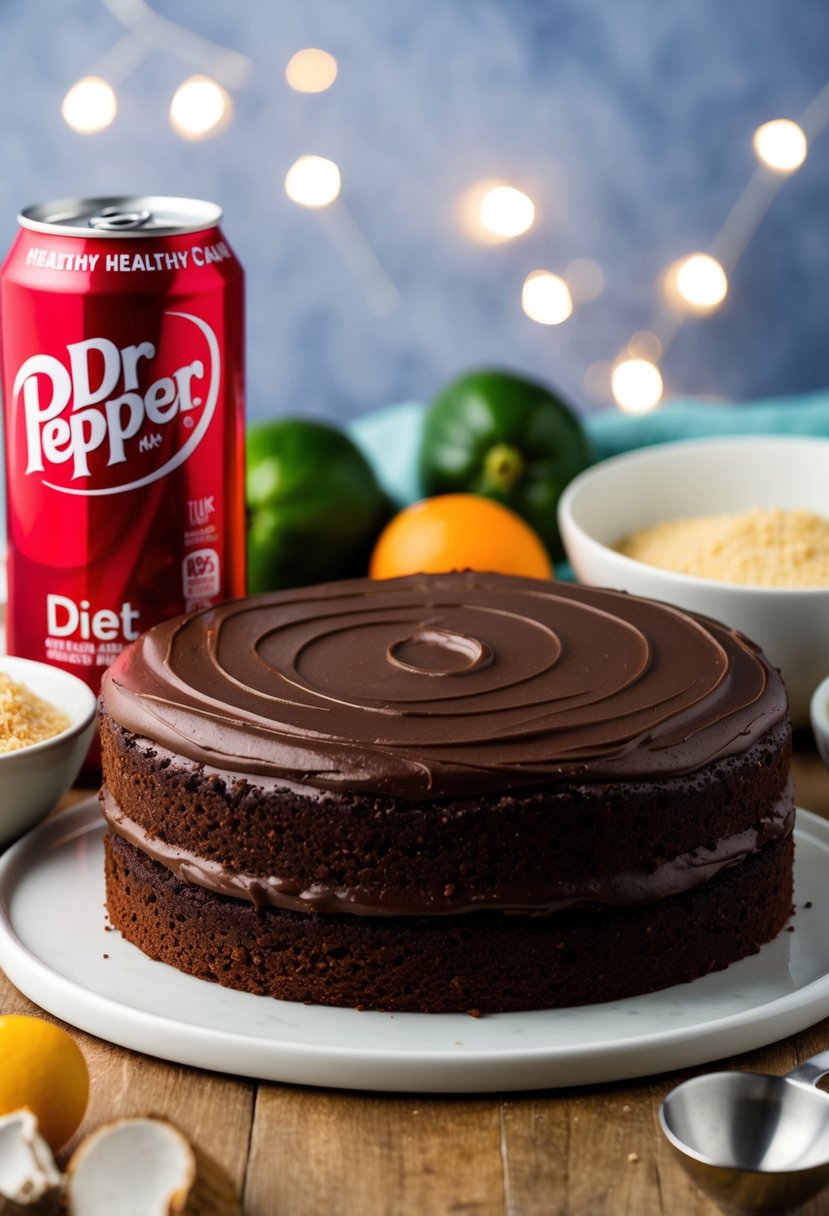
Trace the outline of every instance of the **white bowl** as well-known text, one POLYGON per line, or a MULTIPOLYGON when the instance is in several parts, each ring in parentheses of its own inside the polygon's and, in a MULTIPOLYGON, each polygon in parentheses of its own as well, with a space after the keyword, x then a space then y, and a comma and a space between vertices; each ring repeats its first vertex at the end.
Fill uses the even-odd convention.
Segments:
POLYGON ((768 588, 730 584, 669 571, 634 560, 615 551, 612 546, 635 530, 676 518, 743 512, 753 507, 809 510, 829 518, 829 439, 777 435, 676 442, 638 450, 601 462, 574 479, 559 502, 559 523, 567 554, 577 578, 584 583, 621 589, 706 614, 734 627, 760 645, 771 662, 782 671, 789 696, 793 721, 798 726, 808 725, 810 700, 819 674, 829 670, 829 588, 806 589, 768 588))
POLYGON ((89 747, 95 727, 96 698, 90 687, 73 675, 48 664, 11 656, 1 656, 0 670, 67 715, 71 724, 53 737, 15 751, 0 753, 0 846, 15 839, 43 819, 75 781, 89 747))
POLYGON ((829 675, 817 687, 813 694, 810 707, 810 714, 813 733, 818 750, 825 764, 829 767, 829 675))

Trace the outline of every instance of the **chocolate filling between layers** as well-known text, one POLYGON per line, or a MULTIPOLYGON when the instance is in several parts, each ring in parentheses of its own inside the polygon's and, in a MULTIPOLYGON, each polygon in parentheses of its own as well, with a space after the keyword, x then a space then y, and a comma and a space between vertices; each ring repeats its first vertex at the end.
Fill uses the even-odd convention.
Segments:
POLYGON ((694 775, 646 782, 568 784, 489 797, 412 802, 393 798, 254 783, 239 774, 217 772, 176 756, 120 728, 105 712, 101 718, 101 738, 108 794, 119 812, 162 847, 205 858, 230 872, 267 880, 273 875, 300 894, 310 887, 356 892, 407 892, 406 902, 422 907, 487 905, 499 890, 521 891, 524 903, 547 904, 562 892, 592 891, 621 874, 652 875, 686 854, 711 859, 721 841, 742 839, 762 844, 768 831, 780 831, 780 817, 792 814, 793 800, 789 775, 791 741, 786 722, 776 726, 742 756, 723 759, 694 775))
POLYGON ((259 876, 235 870, 151 835, 123 813, 105 787, 101 794, 102 811, 111 831, 172 872, 177 879, 217 894, 248 901, 258 908, 269 906, 294 912, 347 913, 362 916, 454 915, 495 909, 507 913, 546 915, 569 908, 595 904, 619 907, 637 907, 683 893, 710 880, 723 869, 741 862, 768 844, 790 836, 795 824, 791 781, 782 797, 754 826, 718 841, 715 848, 698 848, 646 871, 620 871, 595 877, 580 884, 566 878, 553 879, 537 890, 504 882, 470 901, 450 886, 421 893, 414 888, 394 889, 385 886, 345 888, 270 875, 259 876))

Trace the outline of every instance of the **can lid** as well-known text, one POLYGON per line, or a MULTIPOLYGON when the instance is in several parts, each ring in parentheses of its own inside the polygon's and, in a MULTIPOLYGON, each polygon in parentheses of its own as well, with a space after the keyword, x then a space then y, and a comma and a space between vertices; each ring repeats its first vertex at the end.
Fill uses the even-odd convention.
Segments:
POLYGON ((222 211, 216 204, 194 199, 149 195, 117 196, 88 199, 63 199, 26 207, 17 217, 22 227, 42 232, 58 232, 64 235, 91 237, 143 237, 168 235, 192 232, 214 227, 221 219, 222 211))

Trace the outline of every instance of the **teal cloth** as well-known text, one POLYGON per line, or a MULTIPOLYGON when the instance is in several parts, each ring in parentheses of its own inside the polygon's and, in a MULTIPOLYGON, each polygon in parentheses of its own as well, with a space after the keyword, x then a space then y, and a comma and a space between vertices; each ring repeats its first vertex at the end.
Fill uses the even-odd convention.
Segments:
MULTIPOLYGON (((797 434, 829 436, 829 392, 737 404, 715 404, 678 400, 640 417, 628 416, 613 408, 586 416, 583 420, 591 438, 595 459, 599 460, 633 449, 676 440, 745 434, 797 434)), ((417 471, 418 454, 425 406, 421 403, 409 402, 364 414, 347 425, 348 432, 368 458, 385 490, 399 507, 422 497, 417 471)))

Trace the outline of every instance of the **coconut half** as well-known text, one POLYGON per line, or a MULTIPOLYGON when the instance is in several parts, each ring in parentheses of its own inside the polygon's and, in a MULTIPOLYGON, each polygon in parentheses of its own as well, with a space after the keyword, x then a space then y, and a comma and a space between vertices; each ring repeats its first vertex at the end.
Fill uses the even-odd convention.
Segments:
POLYGON ((184 1135, 168 1121, 150 1117, 122 1119, 102 1126, 82 1141, 71 1157, 66 1170, 65 1204, 69 1216, 107 1216, 128 1211, 133 1216, 230 1216, 239 1211, 239 1203, 230 1181, 217 1164, 196 1151, 184 1135))
POLYGON ((57 1167, 50 1147, 39 1133, 36 1117, 29 1110, 20 1110, 0 1118, 0 1216, 13 1216, 24 1211, 28 1216, 55 1211, 62 1176, 57 1167))

